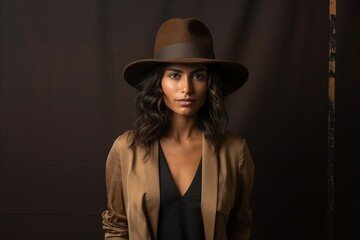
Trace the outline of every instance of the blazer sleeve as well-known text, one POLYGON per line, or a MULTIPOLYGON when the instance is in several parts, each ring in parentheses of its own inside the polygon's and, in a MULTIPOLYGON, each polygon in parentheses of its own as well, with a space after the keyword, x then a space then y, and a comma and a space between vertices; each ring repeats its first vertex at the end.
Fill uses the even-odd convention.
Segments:
POLYGON ((236 184, 237 182, 235 201, 232 209, 230 213, 227 228, 227 235, 228 239, 244 240, 248 240, 250 237, 250 233, 252 221, 252 217, 251 210, 249 206, 250 198, 252 189, 254 173, 254 167, 250 152, 245 140, 243 140, 242 148, 240 150, 238 157, 238 164, 237 175, 236 184))
POLYGON ((108 202, 107 203, 107 209, 102 214, 102 219, 103 229, 105 233, 105 240, 112 240, 129 239, 127 219, 126 213, 126 209, 124 200, 123 183, 121 168, 121 164, 119 152, 119 139, 117 139, 113 145, 108 155, 106 163, 106 185, 108 202))

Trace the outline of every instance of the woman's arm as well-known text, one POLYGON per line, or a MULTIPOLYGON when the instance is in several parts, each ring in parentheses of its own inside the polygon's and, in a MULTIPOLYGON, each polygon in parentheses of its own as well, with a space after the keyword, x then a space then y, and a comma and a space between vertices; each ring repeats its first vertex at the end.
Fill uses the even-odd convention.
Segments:
POLYGON ((108 203, 107 206, 107 210, 104 211, 102 215, 103 221, 103 228, 105 232, 105 240, 112 240, 129 239, 128 228, 124 198, 123 187, 123 183, 121 169, 121 164, 118 151, 117 149, 118 145, 118 140, 116 140, 111 149, 108 156, 106 164, 106 182, 108 203))
POLYGON ((250 239, 250 230, 252 221, 251 218, 251 210, 249 206, 250 197, 252 188, 254 173, 254 167, 250 153, 247 145, 244 139, 242 151, 240 151, 239 158, 237 176, 237 180, 236 195, 233 207, 229 215, 227 230, 227 235, 228 239, 245 240, 250 239))

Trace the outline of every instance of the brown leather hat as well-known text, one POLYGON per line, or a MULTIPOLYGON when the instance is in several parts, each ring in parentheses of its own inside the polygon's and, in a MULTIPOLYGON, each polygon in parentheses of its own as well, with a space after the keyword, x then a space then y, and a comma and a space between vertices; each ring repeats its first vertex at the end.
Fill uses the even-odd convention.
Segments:
POLYGON ((139 85, 143 80, 145 75, 156 65, 160 63, 206 63, 212 65, 216 65, 219 71, 222 81, 224 81, 226 96, 238 89, 246 82, 248 75, 248 71, 245 66, 240 63, 226 60, 216 59, 213 50, 213 42, 211 34, 207 27, 199 20, 190 18, 186 19, 172 18, 161 25, 156 35, 153 59, 143 59, 135 61, 129 64, 124 68, 123 73, 126 82, 137 89, 141 90, 139 85))

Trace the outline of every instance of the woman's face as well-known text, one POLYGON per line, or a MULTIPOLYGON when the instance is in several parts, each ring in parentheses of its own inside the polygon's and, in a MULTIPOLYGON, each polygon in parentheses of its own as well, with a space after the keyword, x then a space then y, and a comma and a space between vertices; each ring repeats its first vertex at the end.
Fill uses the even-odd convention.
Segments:
POLYGON ((170 110, 172 110, 173 114, 184 116, 194 116, 202 106, 204 103, 206 98, 208 87, 208 72, 206 64, 170 64, 165 68, 161 83, 162 89, 164 94, 163 98, 165 103, 170 110))

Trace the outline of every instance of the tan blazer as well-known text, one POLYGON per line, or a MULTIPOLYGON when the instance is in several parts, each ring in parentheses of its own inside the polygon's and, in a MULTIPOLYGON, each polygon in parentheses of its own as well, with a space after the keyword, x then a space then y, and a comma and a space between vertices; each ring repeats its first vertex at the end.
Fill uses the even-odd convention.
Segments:
MULTIPOLYGON (((105 232, 105 239, 125 239, 144 240, 151 239, 156 240, 160 202, 158 151, 158 142, 153 143, 149 159, 145 160, 144 150, 138 149, 134 152, 128 148, 129 144, 128 131, 116 140, 109 153, 106 166, 106 179, 108 199, 107 210, 103 212, 103 228, 105 232)), ((202 164, 202 185, 201 204, 206 240, 218 239, 220 240, 229 239, 245 240, 250 238, 251 212, 248 205, 253 181, 254 167, 245 139, 229 133, 227 133, 223 143, 217 155, 203 137, 202 164)))

